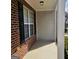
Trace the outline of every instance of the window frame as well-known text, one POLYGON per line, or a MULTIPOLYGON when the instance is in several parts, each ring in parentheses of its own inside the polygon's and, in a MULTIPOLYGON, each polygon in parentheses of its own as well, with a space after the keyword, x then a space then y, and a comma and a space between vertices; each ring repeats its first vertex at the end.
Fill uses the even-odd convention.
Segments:
MULTIPOLYGON (((19 29, 20 30, 20 44, 24 43, 26 40, 24 40, 30 38, 28 37, 28 38, 25 38, 25 33, 24 33, 24 14, 23 14, 23 5, 26 6, 28 9, 32 10, 34 12, 34 24, 33 25, 34 25, 34 29, 33 32, 36 37, 36 11, 25 0, 18 0, 18 12, 19 12, 19 27, 21 28, 19 29)), ((31 36, 30 37, 31 37, 31 36)))
MULTIPOLYGON (((25 12, 26 9, 27 14, 26 14, 27 19, 25 19, 23 19, 27 21, 28 22, 24 22, 24 26, 27 25, 28 27, 27 31, 29 31, 28 34, 28 36, 24 38, 27 40, 27 38, 32 36, 33 35, 34 35, 34 12, 26 7, 27 6, 23 5, 23 13, 25 12), (31 30, 30 32, 31 28, 31 25, 33 25, 33 33, 31 36, 31 30), (33 21, 32 23, 31 21, 31 16, 33 16, 32 22, 33 21), (29 14, 32 12, 33 12, 33 15, 29 14)), ((24 13, 23 15, 24 18, 26 17, 24 17, 25 15, 24 13)), ((25 31, 25 30, 24 29, 24 31, 25 31)), ((25 36, 25 33, 24 34, 25 36)))

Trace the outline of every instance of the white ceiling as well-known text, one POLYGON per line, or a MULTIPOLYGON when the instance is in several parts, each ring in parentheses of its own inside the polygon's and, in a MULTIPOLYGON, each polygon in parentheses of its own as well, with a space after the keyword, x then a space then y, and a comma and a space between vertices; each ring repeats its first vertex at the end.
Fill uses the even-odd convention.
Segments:
POLYGON ((44 1, 44 5, 42 7, 40 4, 40 0, 25 0, 28 4, 32 6, 36 11, 50 11, 55 9, 56 3, 57 0, 42 0, 44 1))

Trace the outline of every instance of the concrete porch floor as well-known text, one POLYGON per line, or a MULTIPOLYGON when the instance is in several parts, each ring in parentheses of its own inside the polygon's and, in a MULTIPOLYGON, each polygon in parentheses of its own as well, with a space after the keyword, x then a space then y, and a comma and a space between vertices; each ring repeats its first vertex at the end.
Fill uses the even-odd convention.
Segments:
POLYGON ((45 41, 37 41, 31 49, 24 57, 23 59, 57 59, 57 47, 55 42, 45 41))

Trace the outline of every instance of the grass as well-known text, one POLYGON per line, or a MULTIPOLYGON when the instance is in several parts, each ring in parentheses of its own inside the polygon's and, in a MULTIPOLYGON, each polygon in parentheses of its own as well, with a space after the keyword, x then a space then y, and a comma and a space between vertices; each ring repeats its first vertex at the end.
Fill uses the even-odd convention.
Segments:
POLYGON ((64 36, 65 40, 64 41, 64 46, 67 51, 68 49, 68 37, 66 36, 64 36))
POLYGON ((68 36, 64 36, 64 40, 65 38, 64 43, 64 50, 65 54, 64 52, 65 59, 68 59, 68 36))

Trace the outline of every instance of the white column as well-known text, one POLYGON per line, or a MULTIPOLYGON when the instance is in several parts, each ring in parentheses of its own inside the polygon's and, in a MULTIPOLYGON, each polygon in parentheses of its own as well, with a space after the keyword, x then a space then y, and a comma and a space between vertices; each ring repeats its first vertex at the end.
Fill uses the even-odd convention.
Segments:
POLYGON ((65 20, 65 11, 64 2, 65 4, 64 0, 58 0, 57 11, 57 38, 58 44, 57 42, 58 46, 58 59, 64 59, 64 32, 65 20))

